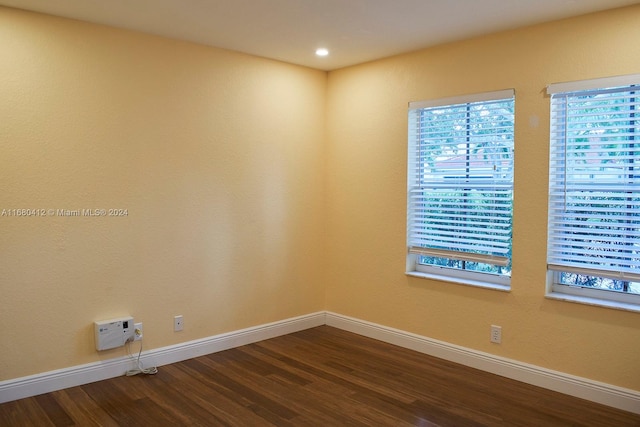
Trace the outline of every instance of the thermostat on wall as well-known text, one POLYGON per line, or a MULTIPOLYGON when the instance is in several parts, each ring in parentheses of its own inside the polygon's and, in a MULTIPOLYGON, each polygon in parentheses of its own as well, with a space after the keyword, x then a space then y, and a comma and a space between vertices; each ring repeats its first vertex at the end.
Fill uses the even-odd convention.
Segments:
POLYGON ((124 317, 110 320, 94 322, 96 347, 98 351, 110 349, 122 346, 129 340, 133 341, 134 337, 134 323, 132 317, 124 317))

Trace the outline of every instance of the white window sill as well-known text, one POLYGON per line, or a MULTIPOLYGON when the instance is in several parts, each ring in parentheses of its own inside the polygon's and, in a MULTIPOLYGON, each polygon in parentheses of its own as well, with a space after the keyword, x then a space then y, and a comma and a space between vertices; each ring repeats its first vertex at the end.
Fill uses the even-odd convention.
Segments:
POLYGON ((471 286, 477 288, 481 288, 498 291, 506 292, 510 292, 510 286, 499 284, 456 277, 453 277, 445 275, 440 275, 415 271, 409 271, 405 273, 407 276, 425 279, 431 279, 460 285, 471 286))
POLYGON ((573 295, 557 292, 549 292, 544 296, 548 299, 563 301, 588 305, 607 308, 640 313, 640 305, 631 303, 624 303, 622 302, 605 300, 597 298, 573 295))

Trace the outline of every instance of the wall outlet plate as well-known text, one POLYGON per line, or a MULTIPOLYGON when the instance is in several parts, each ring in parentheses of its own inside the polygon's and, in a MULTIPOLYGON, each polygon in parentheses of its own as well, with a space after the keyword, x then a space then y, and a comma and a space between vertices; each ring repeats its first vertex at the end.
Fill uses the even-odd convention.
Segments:
POLYGON ((134 341, 138 341, 142 340, 143 336, 143 326, 142 322, 138 323, 135 323, 134 326, 134 341))
POLYGON ((178 316, 174 316, 174 330, 175 332, 184 330, 183 329, 183 316, 181 315, 176 315, 178 316))
POLYGON ((500 344, 501 342, 501 326, 493 325, 491 325, 491 332, 490 341, 493 343, 500 344))

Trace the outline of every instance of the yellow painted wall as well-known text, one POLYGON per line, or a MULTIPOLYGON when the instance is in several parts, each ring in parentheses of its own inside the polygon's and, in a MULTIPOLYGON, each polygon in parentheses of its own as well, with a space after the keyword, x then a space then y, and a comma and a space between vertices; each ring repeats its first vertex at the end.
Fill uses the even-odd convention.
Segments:
POLYGON ((121 348, 98 354, 94 348, 92 321, 129 314, 144 322, 145 348, 152 349, 325 309, 490 353, 640 391, 640 316, 634 313, 545 300, 548 103, 543 89, 548 83, 640 72, 640 6, 636 6, 451 44, 327 73, 207 47, 9 9, 0 9, 0 209, 128 209, 127 217, 0 217, 0 381, 123 355, 121 348), (506 293, 405 277, 407 102, 506 88, 516 89, 516 169, 512 292, 506 293), (489 324, 503 326, 503 345, 489 344, 489 324), (185 315, 185 331, 174 334, 171 323, 175 314, 185 315))
POLYGON ((327 262, 327 306, 328 310, 524 362, 640 391, 640 314, 545 299, 547 182, 549 122, 549 100, 544 91, 548 83, 587 79, 640 72, 640 5, 450 44, 329 73, 327 148, 328 257, 327 262), (482 289, 405 276, 407 102, 505 89, 516 89, 515 180, 512 289, 510 293, 482 289), (502 345, 489 343, 490 324, 502 325, 502 345))
POLYGON ((125 355, 123 348, 96 353, 91 322, 129 314, 144 322, 146 350, 315 312, 324 308, 323 263, 323 183, 326 73, 227 51, 58 18, 0 8, 0 209, 128 209, 127 217, 30 217, 0 216, 0 381, 125 355), (184 315, 184 332, 173 333, 173 315, 184 315))

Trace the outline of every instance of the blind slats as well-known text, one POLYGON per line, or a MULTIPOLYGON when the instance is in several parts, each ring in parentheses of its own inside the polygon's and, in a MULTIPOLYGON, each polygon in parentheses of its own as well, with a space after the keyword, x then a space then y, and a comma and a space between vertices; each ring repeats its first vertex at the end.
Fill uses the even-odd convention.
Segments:
POLYGON ((463 98, 411 103, 409 113, 408 205, 407 239, 410 253, 505 266, 509 262, 512 228, 514 99, 513 89, 463 98))
MULTIPOLYGON (((551 270, 629 280, 640 280, 640 91, 640 87, 625 85, 600 90, 588 85, 581 92, 579 87, 566 84, 553 86, 552 90, 568 89, 566 93, 551 93, 551 141, 550 160, 548 265, 551 270)), ((619 81, 605 80, 612 84, 619 81)), ((635 82, 640 83, 639 75, 635 82)))

